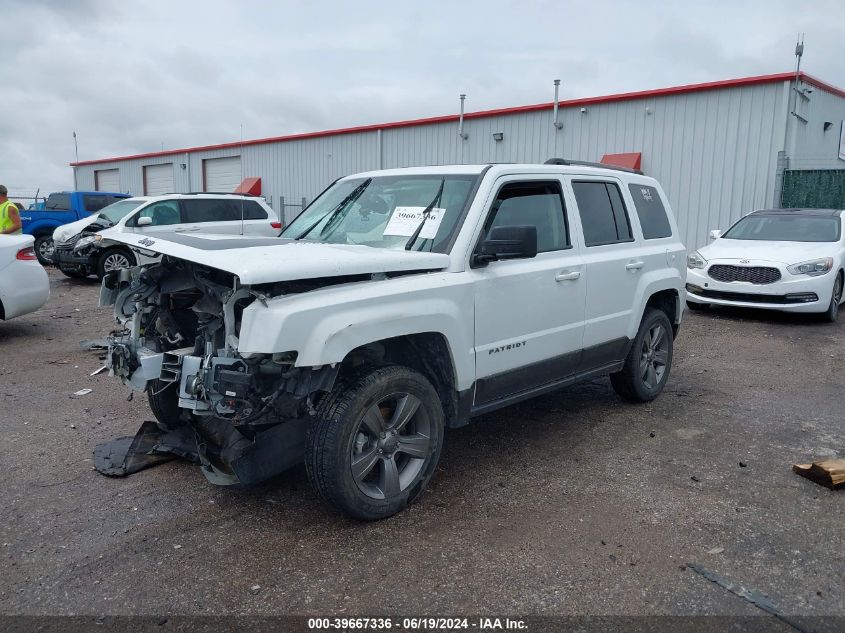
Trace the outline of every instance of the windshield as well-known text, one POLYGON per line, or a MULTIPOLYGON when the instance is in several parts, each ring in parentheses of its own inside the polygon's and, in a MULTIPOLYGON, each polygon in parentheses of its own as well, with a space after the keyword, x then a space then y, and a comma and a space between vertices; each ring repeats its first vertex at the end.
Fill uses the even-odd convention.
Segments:
POLYGON ((99 216, 114 224, 124 217, 129 213, 145 202, 141 200, 124 200, 112 204, 105 207, 99 212, 99 216))
POLYGON ((809 242, 834 242, 838 240, 840 235, 840 218, 835 216, 774 214, 772 215, 750 215, 740 220, 724 234, 723 238, 742 240, 782 241, 809 242))
POLYGON ((385 176, 370 178, 347 179, 336 183, 318 198, 283 231, 281 237, 328 243, 364 245, 379 248, 404 249, 424 218, 425 209, 435 202, 412 246, 413 250, 446 253, 478 175, 434 175, 419 176, 385 176))

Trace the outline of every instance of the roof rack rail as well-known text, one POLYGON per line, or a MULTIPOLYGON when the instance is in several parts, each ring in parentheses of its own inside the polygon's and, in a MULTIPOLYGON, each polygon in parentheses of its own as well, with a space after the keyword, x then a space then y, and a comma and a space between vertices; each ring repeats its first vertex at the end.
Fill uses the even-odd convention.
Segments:
POLYGON ((192 192, 183 192, 178 195, 227 195, 247 197, 261 197, 250 194, 245 193, 225 192, 201 191, 196 191, 192 192))
POLYGON ((552 157, 546 160, 544 164, 549 165, 578 166, 583 166, 615 170, 643 175, 643 171, 641 170, 608 164, 594 162, 573 160, 552 157))

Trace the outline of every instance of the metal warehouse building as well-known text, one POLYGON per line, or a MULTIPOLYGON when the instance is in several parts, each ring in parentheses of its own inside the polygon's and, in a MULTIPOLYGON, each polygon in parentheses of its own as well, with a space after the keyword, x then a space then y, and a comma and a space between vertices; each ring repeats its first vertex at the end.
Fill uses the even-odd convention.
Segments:
POLYGON ((691 247, 702 245, 710 228, 724 228, 750 210, 774 206, 845 206, 845 91, 804 73, 786 73, 572 100, 549 103, 429 118, 72 163, 76 188, 130 192, 135 195, 195 191, 234 191, 242 182, 251 193, 260 193, 287 221, 337 177, 371 169, 456 163, 543 162, 550 157, 609 162, 639 168, 661 182, 674 208, 686 244, 691 247))

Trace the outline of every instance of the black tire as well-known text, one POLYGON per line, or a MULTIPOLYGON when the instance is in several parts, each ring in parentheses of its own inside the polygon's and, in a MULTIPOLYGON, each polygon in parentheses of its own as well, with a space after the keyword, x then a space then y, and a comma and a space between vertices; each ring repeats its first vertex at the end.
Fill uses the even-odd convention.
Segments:
POLYGON ((157 425, 164 431, 176 429, 181 423, 181 409, 178 404, 179 390, 179 384, 175 383, 167 384, 156 379, 151 382, 147 392, 149 405, 157 421, 157 425))
POLYGON ((843 275, 842 271, 839 271, 834 282, 831 300, 827 310, 822 315, 822 319, 826 322, 833 323, 837 320, 839 308, 842 299, 843 289, 843 275))
POLYGON ((306 468, 309 479, 322 499, 334 508, 354 518, 367 521, 383 519, 398 512, 418 498, 434 473, 441 452, 443 433, 443 412, 439 397, 430 382, 417 372, 401 365, 367 369, 336 384, 334 389, 321 400, 306 435, 306 468))
POLYGON ((39 236, 35 239, 34 246, 34 251, 39 262, 44 266, 51 265, 52 263, 52 254, 54 247, 52 236, 48 234, 39 236))
POLYGON ((75 268, 70 268, 59 265, 58 267, 61 272, 66 276, 70 278, 81 279, 88 277, 86 271, 75 268))
POLYGON ((703 311, 707 310, 711 307, 710 304, 698 303, 687 301, 686 304, 689 309, 693 311, 703 311))
POLYGON ((673 337, 672 326, 667 316, 663 311, 652 308, 647 308, 622 370, 610 376, 613 388, 623 399, 633 402, 647 402, 653 400, 663 389, 670 373, 673 355, 673 337), (651 337, 659 331, 663 333, 655 345, 651 337), (650 365, 652 370, 647 369, 650 365))
POLYGON ((132 267, 136 265, 136 260, 133 254, 128 249, 117 247, 113 247, 102 252, 99 257, 97 263, 97 276, 100 280, 109 272, 115 269, 111 267, 112 259, 122 258, 128 263, 128 267, 132 267))

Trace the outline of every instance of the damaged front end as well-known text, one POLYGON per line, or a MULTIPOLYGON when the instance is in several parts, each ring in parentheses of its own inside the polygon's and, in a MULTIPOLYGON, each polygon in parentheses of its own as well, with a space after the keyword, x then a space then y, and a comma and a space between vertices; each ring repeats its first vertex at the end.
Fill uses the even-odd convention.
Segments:
POLYGON ((111 272, 103 279, 100 306, 112 305, 115 318, 123 327, 110 335, 107 365, 111 372, 134 390, 147 392, 161 436, 147 423, 133 441, 118 440, 95 451, 95 466, 105 474, 126 474, 156 463, 158 459, 138 459, 139 455, 175 454, 198 461, 210 482, 221 485, 250 484, 266 479, 300 462, 304 454, 305 424, 316 394, 330 389, 337 373, 337 367, 295 368, 296 353, 238 354, 238 335, 244 309, 255 301, 265 303, 269 296, 298 291, 295 287, 252 288, 240 285, 236 275, 183 260, 165 256, 159 264, 111 272))

